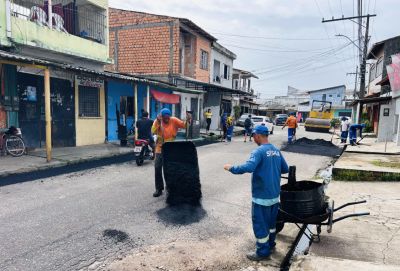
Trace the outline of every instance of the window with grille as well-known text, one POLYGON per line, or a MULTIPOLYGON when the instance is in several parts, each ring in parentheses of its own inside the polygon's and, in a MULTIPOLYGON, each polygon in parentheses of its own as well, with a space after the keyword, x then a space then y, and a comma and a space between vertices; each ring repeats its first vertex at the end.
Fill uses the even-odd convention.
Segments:
POLYGON ((201 50, 201 57, 200 68, 204 70, 208 70, 208 62, 209 56, 208 52, 207 52, 203 50, 201 50))
POLYGON ((98 88, 83 86, 79 86, 79 116, 82 117, 100 117, 100 93, 98 88))

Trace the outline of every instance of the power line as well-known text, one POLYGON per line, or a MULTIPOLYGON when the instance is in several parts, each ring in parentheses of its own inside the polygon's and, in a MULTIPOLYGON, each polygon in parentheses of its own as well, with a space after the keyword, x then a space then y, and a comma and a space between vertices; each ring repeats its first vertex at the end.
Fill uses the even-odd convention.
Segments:
POLYGON ((283 53, 281 52, 288 53, 306 53, 319 51, 324 49, 306 50, 295 50, 297 49, 289 50, 274 50, 258 48, 250 47, 239 46, 239 45, 225 43, 225 45, 237 48, 249 50, 264 52, 274 52, 283 53))
MULTIPOLYGON (((299 70, 298 71, 297 69, 295 74, 300 74, 314 70, 332 66, 332 65, 347 61, 349 59, 341 59, 341 60, 334 62, 329 63, 319 66, 313 67, 309 67, 309 65, 308 65, 304 68, 299 70)), ((291 73, 293 71, 287 71, 289 72, 278 74, 280 75, 264 78, 261 80, 259 80, 253 84, 264 82, 264 81, 279 78, 285 76, 291 73)))
POLYGON ((295 68, 300 65, 303 65, 306 61, 307 65, 308 65, 316 61, 321 58, 327 58, 330 56, 334 55, 338 52, 349 46, 352 43, 348 43, 344 45, 337 48, 331 49, 327 51, 309 56, 309 57, 302 58, 292 61, 284 63, 280 65, 277 65, 272 68, 272 67, 261 68, 256 70, 251 71, 256 73, 259 74, 264 74, 264 73, 280 71, 284 70, 288 68, 295 68))
POLYGON ((215 32, 211 32, 211 34, 226 36, 230 36, 244 38, 264 39, 269 40, 284 40, 303 41, 312 41, 323 40, 327 40, 329 39, 317 38, 289 38, 275 37, 257 36, 246 35, 242 35, 227 33, 215 32))
POLYGON ((358 46, 360 50, 360 54, 362 57, 360 67, 361 78, 360 82, 360 86, 359 97, 362 98, 364 97, 365 88, 366 66, 366 62, 368 46, 369 36, 368 34, 369 30, 369 26, 370 18, 376 16, 376 14, 371 14, 363 15, 359 12, 361 11, 361 13, 363 9, 362 6, 362 0, 358 0, 358 16, 348 17, 341 16, 343 17, 335 19, 333 16, 331 20, 322 20, 322 23, 339 21, 348 20, 358 19, 359 20, 358 25, 359 23, 359 42, 361 39, 362 33, 362 21, 359 21, 366 17, 366 22, 364 40, 363 47, 361 51, 361 46, 358 46))

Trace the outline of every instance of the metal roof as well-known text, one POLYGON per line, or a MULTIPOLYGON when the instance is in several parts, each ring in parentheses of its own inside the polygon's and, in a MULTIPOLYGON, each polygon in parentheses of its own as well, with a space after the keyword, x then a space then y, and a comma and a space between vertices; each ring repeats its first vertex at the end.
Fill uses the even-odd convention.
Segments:
POLYGON ((385 44, 388 41, 396 39, 400 39, 400 36, 396 36, 374 43, 368 52, 367 57, 368 61, 370 59, 376 59, 377 50, 378 52, 385 44))
POLYGON ((359 99, 353 101, 350 105, 355 105, 359 103, 364 104, 380 102, 384 101, 388 101, 392 99, 391 95, 386 97, 375 97, 359 99))
POLYGON ((342 88, 346 89, 346 86, 344 85, 340 85, 338 86, 331 87, 315 90, 311 90, 306 92, 308 93, 319 92, 329 90, 338 88, 342 88))
POLYGON ((41 59, 22 55, 6 51, 0 50, 0 59, 3 58, 5 59, 25 63, 23 64, 38 65, 45 66, 54 68, 74 71, 97 75, 103 77, 116 79, 135 82, 140 82, 171 89, 172 90, 184 93, 191 93, 200 94, 205 92, 202 90, 196 90, 179 87, 163 82, 153 80, 138 76, 111 72, 106 71, 102 72, 97 71, 64 63, 51 62, 46 60, 41 59))

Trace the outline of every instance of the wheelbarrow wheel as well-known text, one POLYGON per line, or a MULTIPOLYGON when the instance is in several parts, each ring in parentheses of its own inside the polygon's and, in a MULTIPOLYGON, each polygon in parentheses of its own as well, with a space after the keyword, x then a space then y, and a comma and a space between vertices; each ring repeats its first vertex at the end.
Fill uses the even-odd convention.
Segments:
POLYGON ((276 225, 276 233, 279 233, 283 230, 284 226, 284 222, 277 222, 276 225))

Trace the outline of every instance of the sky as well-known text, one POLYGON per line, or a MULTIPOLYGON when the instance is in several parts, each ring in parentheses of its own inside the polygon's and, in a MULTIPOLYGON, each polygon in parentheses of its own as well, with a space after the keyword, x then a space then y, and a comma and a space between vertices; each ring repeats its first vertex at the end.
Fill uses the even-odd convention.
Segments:
MULTIPOLYGON (((218 39, 219 43, 237 54, 233 67, 251 71, 260 78, 252 83, 256 93, 261 93, 261 98, 271 98, 278 95, 286 95, 288 86, 303 90, 311 90, 346 84, 347 89, 354 89, 355 77, 346 73, 354 73, 358 64, 358 48, 349 41, 353 40, 357 45, 357 24, 349 20, 330 23, 321 23, 322 19, 354 16, 357 12, 356 0, 200 0, 109 0, 110 7, 188 18, 218 39), (335 36, 341 34, 349 38, 335 36)), ((395 36, 400 35, 400 17, 398 13, 398 6, 399 0, 363 0, 363 8, 364 14, 378 14, 370 20, 370 44, 395 36)))

